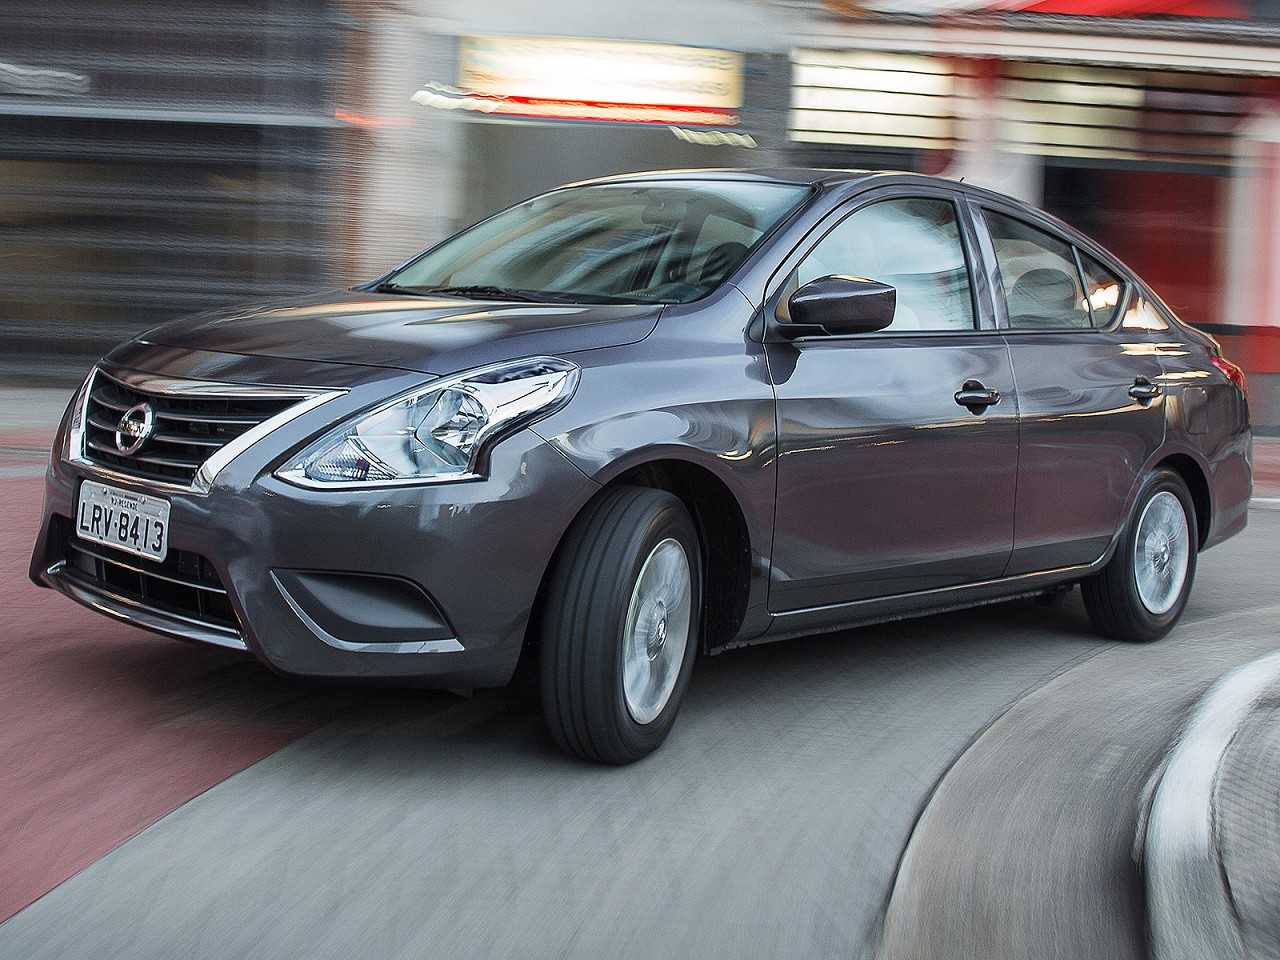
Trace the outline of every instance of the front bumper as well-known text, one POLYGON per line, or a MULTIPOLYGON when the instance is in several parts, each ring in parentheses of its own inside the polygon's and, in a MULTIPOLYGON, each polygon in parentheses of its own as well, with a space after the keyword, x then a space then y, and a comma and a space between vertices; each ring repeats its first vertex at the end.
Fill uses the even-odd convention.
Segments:
POLYGON ((507 682, 516 666, 540 583, 565 528, 598 487, 532 431, 522 431, 500 442, 490 454, 488 477, 477 481, 367 490, 304 491, 270 474, 291 450, 364 399, 357 397, 314 412, 259 441, 223 469, 206 495, 149 491, 146 482, 99 477, 92 466, 55 458, 46 477, 44 509, 31 567, 31 579, 106 615, 161 633, 251 652, 278 672, 309 677, 403 679, 439 686, 496 686, 507 682), (80 483, 85 477, 163 495, 171 501, 169 549, 204 557, 225 589, 238 630, 142 602, 79 576, 65 549, 80 483))

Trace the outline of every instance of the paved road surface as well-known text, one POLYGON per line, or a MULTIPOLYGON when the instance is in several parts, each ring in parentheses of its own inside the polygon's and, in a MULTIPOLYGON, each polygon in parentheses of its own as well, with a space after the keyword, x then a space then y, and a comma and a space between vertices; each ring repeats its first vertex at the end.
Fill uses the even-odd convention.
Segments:
MULTIPOLYGON (((1275 578, 1280 512, 1258 510, 1248 533, 1203 557, 1195 596, 1179 632, 1153 648, 1118 647, 1092 636, 1076 597, 1055 608, 1020 603, 755 649, 702 662, 675 734, 660 754, 619 771, 576 764, 555 753, 530 706, 496 693, 464 701, 442 694, 303 692, 250 664, 220 660, 222 682, 203 683, 180 661, 203 653, 128 631, 128 672, 99 670, 98 710, 116 693, 130 710, 172 671, 195 722, 184 736, 153 743, 161 780, 206 769, 210 725, 234 745, 255 703, 285 702, 306 733, 184 804, 0 925, 0 957, 47 958, 542 956, 850 956, 882 950, 887 956, 1135 956, 1142 926, 1127 859, 1138 789, 1187 706, 1221 672, 1275 646, 1275 578), (908 839, 912 840, 880 944, 880 920, 908 839), (913 839, 912 827, 931 794, 934 798, 913 839)), ((56 600, 57 619, 27 613, 20 631, 6 621, 3 642, 37 650, 56 643, 59 663, 102 662, 103 623, 56 600)), ((84 800, 130 783, 133 758, 108 779, 78 784, 84 800)), ((45 737, 62 751, 92 729, 83 719, 45 737)), ((11 737, 0 744, 6 762, 24 748, 11 737)), ((55 691, 59 702, 81 695, 68 685, 55 691)))
MULTIPOLYGON (((754 956, 1142 956, 1142 901, 1129 855, 1140 789, 1191 702, 1221 672, 1275 646, 1278 510, 1256 510, 1249 533, 1203 557, 1195 598, 1179 631, 1154 648, 1119 647, 1091 636, 1076 597, 1053 609, 1022 603, 741 652, 702 663, 674 739, 655 758, 623 771, 571 764, 551 749, 530 706, 496 693, 466 701, 444 694, 313 689, 288 683, 233 655, 185 646, 112 625, 22 581, 29 532, 0 542, 0 919, 87 867, 0 927, 0 957, 341 956, 754 956)), ((23 516, 32 516, 54 403, 33 401, 0 426, 0 498, 23 516)), ((1274 496, 1280 456, 1263 443, 1259 494, 1274 496)))
POLYGON ((1153 646, 1114 645, 1029 693, 985 731, 938 786, 912 838, 888 911, 882 958, 927 957, 1146 958, 1143 883, 1132 856, 1143 790, 1191 707, 1210 684, 1232 668, 1280 647, 1274 551, 1259 563, 1260 548, 1275 549, 1280 513, 1258 514, 1246 538, 1204 555, 1193 608, 1182 627, 1153 646))

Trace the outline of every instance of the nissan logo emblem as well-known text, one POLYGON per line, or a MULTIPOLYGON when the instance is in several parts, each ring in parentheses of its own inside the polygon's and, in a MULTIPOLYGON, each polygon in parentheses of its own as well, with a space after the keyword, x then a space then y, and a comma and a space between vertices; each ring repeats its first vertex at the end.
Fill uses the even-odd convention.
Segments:
POLYGON ((115 434, 115 445, 122 455, 130 456, 137 452, 151 436, 154 430, 154 412, 149 403, 142 402, 126 410, 119 421, 115 434))

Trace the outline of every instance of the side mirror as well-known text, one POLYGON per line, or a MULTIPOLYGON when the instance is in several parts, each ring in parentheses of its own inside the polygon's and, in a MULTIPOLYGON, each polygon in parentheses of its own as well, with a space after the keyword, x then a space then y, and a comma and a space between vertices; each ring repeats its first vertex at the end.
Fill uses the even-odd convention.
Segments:
POLYGON ((896 307, 896 291, 893 286, 869 279, 835 275, 812 280, 795 290, 787 300, 788 321, 778 323, 781 331, 790 337, 819 334, 837 335, 875 332, 888 327, 894 318, 896 307))

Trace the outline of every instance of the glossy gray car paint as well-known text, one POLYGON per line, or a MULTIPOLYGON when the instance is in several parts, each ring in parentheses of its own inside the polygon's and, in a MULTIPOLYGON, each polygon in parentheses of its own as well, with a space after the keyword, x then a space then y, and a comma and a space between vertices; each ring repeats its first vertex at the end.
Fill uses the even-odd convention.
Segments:
POLYGON ((781 443, 771 597, 775 611, 807 608, 999 577, 1007 565, 1014 543, 1014 498, 1017 475, 1018 423, 1013 377, 1007 349, 998 338, 975 335, 930 337, 881 337, 858 344, 825 339, 770 346, 771 369, 776 372, 781 443), (952 395, 971 378, 1002 393, 1000 404, 976 414, 956 404, 952 395))
MULTIPOLYGON (((992 579, 1003 574, 1013 547, 1018 447, 1018 401, 1007 347, 995 331, 989 285, 974 283, 974 313, 979 328, 970 334, 885 333, 789 340, 773 337, 767 349, 776 391, 781 436, 770 609, 782 612, 992 579), (954 394, 971 379, 1000 392, 1000 403, 974 412, 955 403, 954 394)), ((835 224, 866 204, 905 195, 953 199, 953 192, 930 185, 902 186, 874 186, 836 207, 810 231, 780 272, 779 282, 835 224)), ((962 236, 971 262, 978 262, 977 240, 962 219, 962 236)), ((780 281, 766 303, 766 314, 776 309, 783 289, 780 281)))
POLYGON ((210 312, 159 327, 141 336, 144 341, 181 347, 197 343, 202 349, 273 358, 381 366, 439 374, 537 353, 552 354, 641 341, 654 329, 661 307, 654 305, 535 304, 519 302, 461 301, 455 297, 412 297, 338 289, 318 298, 296 298, 243 309, 210 312))
MULTIPOLYGON (((227 584, 250 649, 277 670, 311 676, 417 678, 440 686, 505 683, 519 659, 544 573, 567 527, 602 486, 656 463, 672 463, 730 501, 745 535, 745 555, 716 561, 743 567, 730 630, 710 637, 713 649, 1033 592, 1095 571, 1108 559, 1144 471, 1172 456, 1204 476, 1205 547, 1243 528, 1250 489, 1250 436, 1242 401, 1210 363, 1208 338, 1176 324, 1162 332, 1023 334, 1004 330, 996 269, 973 223, 966 221, 980 329, 971 334, 784 340, 768 318, 781 279, 830 220, 875 191, 946 192, 977 202, 1007 203, 994 194, 925 177, 814 171, 698 172, 619 179, 725 177, 811 183, 816 193, 717 290, 699 302, 668 306, 556 306, 390 296, 361 290, 198 317, 157 329, 113 352, 105 363, 174 377, 338 388, 345 393, 257 443, 221 473, 207 497, 174 495, 171 544, 209 557, 227 584), (306 442, 360 410, 437 375, 531 353, 568 356, 581 366, 581 384, 569 405, 493 447, 487 477, 479 481, 359 491, 306 491, 273 478, 270 471, 306 442), (412 579, 434 600, 456 633, 461 651, 411 654, 335 648, 291 610, 271 571, 302 569, 379 573, 412 579), (952 394, 969 378, 1001 391, 1001 402, 977 415, 955 404, 952 394), (1165 392, 1144 406, 1115 391, 1142 371, 1157 372, 1165 392)), ((33 580, 56 587, 57 548, 48 535, 52 515, 70 516, 79 480, 92 471, 59 460, 64 421, 47 481, 44 521, 31 566, 33 580)), ((1019 207, 1119 269, 1114 259, 1059 223, 1019 207)))

